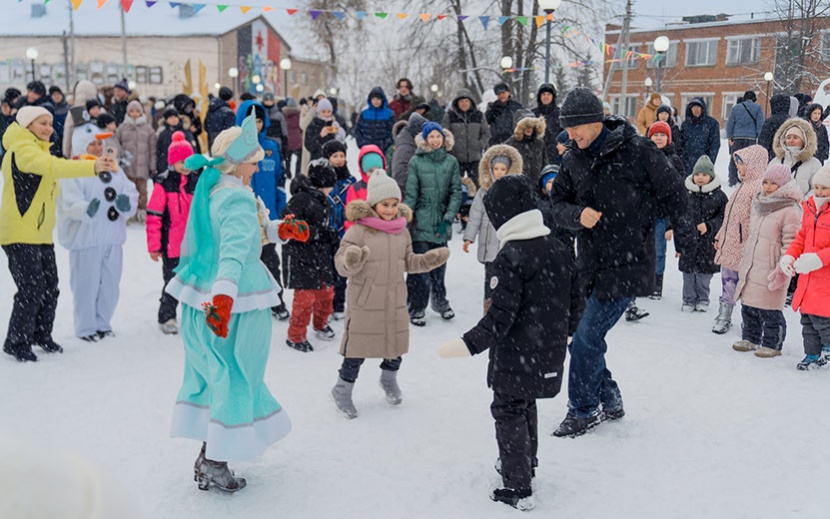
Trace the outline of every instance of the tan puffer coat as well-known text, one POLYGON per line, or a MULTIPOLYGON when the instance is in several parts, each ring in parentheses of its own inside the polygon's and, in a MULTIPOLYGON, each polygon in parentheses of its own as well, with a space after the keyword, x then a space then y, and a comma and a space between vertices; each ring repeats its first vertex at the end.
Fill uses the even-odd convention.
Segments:
MULTIPOLYGON (((344 330, 340 353, 348 358, 377 358, 394 359, 408 352, 409 338, 409 317, 407 307, 407 291, 404 274, 427 272, 445 263, 449 255, 449 248, 440 248, 425 254, 412 253, 412 239, 407 229, 396 235, 376 230, 356 222, 365 217, 379 217, 366 201, 355 200, 346 207, 346 218, 354 223, 345 234, 335 257, 335 266, 339 274, 348 278, 346 297, 346 312, 344 330), (349 246, 368 247, 370 252, 365 264, 358 271, 350 271, 345 264, 345 252, 349 246)), ((413 211, 405 205, 400 203, 398 216, 411 221, 413 211)))

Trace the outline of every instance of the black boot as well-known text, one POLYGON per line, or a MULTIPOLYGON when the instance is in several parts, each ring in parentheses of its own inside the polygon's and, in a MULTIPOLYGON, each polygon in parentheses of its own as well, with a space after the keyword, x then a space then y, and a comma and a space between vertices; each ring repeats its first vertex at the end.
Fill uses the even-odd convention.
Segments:
POLYGON ((643 310, 638 308, 633 300, 629 304, 627 309, 625 313, 625 320, 631 322, 635 322, 650 315, 649 313, 643 310))
POLYGON ((661 300, 662 296, 663 280, 663 274, 659 274, 655 276, 655 289, 651 296, 649 296, 649 299, 656 300, 661 300))
POLYGON ((566 437, 575 438, 584 434, 589 430, 601 423, 602 419, 601 413, 585 418, 578 417, 574 414, 568 413, 557 429, 552 434, 557 437, 566 437))
POLYGON ((516 490, 508 488, 500 488, 493 491, 490 496, 493 501, 504 503, 509 505, 514 508, 524 511, 528 511, 535 508, 535 503, 532 497, 532 493, 531 489, 522 489, 516 490))
POLYGON ((3 348, 4 352, 15 357, 20 362, 25 362, 29 361, 34 362, 38 360, 36 355, 33 353, 30 345, 25 345, 13 344, 6 342, 3 348))

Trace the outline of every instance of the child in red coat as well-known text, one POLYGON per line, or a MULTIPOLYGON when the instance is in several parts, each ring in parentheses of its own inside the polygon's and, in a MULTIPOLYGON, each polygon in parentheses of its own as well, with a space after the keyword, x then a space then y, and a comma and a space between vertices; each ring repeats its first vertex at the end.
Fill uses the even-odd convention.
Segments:
POLYGON ((824 366, 830 359, 830 287, 830 207, 827 203, 830 199, 830 165, 825 165, 814 175, 812 182, 814 194, 802 203, 803 213, 801 228, 784 256, 780 260, 779 269, 770 276, 771 283, 786 283, 794 273, 800 274, 792 303, 792 310, 801 310, 802 335, 806 357, 796 365, 798 370, 807 370, 824 366))

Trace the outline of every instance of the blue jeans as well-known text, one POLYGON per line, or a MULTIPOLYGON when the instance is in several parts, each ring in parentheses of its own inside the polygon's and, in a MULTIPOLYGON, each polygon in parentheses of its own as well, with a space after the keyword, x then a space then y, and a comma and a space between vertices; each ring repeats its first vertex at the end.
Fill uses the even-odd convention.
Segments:
POLYGON ((601 403, 605 410, 617 410, 623 405, 619 389, 605 363, 605 354, 607 350, 606 334, 618 321, 633 298, 624 298, 608 300, 599 300, 594 293, 587 300, 585 309, 570 346, 569 391, 569 412, 579 417, 584 418, 597 415, 601 403))
POLYGON ((655 272, 658 276, 664 274, 665 266, 667 243, 665 236, 668 224, 668 219, 664 218, 657 218, 654 224, 656 255, 656 267, 655 272))

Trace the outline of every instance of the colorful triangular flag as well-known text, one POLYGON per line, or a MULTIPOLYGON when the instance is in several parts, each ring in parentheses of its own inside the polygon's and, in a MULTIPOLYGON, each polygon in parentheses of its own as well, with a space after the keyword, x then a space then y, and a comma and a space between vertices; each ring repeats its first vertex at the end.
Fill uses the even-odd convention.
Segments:
POLYGON ((97 6, 99 9, 105 4, 107 0, 97 0, 97 6))
POLYGON ((246 13, 253 7, 250 6, 240 6, 240 9, 241 13, 245 14, 246 13))
POLYGON ((457 20, 461 22, 462 22, 469 17, 465 15, 459 15, 458 17, 457 15, 457 20))
POLYGON ((82 0, 71 0, 73 7, 76 11, 79 8, 82 2, 82 0))
POLYGON ((145 3, 148 8, 149 8, 156 4, 157 2, 157 0, 146 0, 145 3))
POLYGON ((266 13, 271 11, 274 10, 274 7, 268 6, 263 6, 262 9, 262 11, 266 13))
POLYGON ((397 13, 396 15, 399 19, 404 20, 408 15, 408 13, 397 13))
POLYGON ((364 19, 366 15, 366 12, 364 11, 356 11, 355 14, 358 19, 364 19))
POLYGON ((483 26, 484 30, 487 30, 488 25, 490 17, 488 16, 479 16, 479 19, 483 26))
POLYGON ((419 18, 423 21, 425 22, 426 21, 430 18, 431 15, 426 13, 421 13, 423 14, 419 14, 419 18))
POLYGON ((378 12, 374 13, 375 16, 381 19, 385 19, 388 15, 388 13, 384 12, 378 12))
POLYGON ((342 21, 345 17, 345 12, 343 11, 332 11, 331 13, 338 21, 342 21))
POLYGON ((437 15, 437 17, 438 20, 442 20, 446 18, 447 18, 448 15, 444 14, 441 14, 437 15))
POLYGON ((527 26, 528 21, 528 17, 526 16, 517 16, 516 19, 517 22, 523 26, 527 26))
POLYGON ((537 27, 541 27, 544 23, 545 21, 545 17, 543 16, 536 16, 535 15, 534 20, 536 23, 537 27))
POLYGON ((217 5, 217 10, 220 12, 222 12, 227 9, 228 5, 217 5))
POLYGON ((296 9, 286 9, 286 11, 288 14, 289 15, 293 15, 299 11, 296 9))
POLYGON ((192 8, 194 14, 197 13, 207 5, 205 4, 194 4, 193 3, 192 8))
POLYGON ((180 2, 169 2, 169 6, 172 8, 175 8, 179 6, 180 4, 180 2))
POLYGON ((318 10, 309 10, 309 13, 312 19, 312 20, 316 20, 320 15, 322 11, 318 10))
POLYGON ((124 12, 129 13, 133 3, 133 0, 121 0, 121 5, 124 12))
POLYGON ((502 26, 505 22, 509 20, 511 18, 508 16, 500 16, 498 19, 499 26, 502 26))

